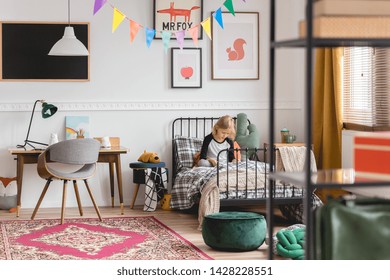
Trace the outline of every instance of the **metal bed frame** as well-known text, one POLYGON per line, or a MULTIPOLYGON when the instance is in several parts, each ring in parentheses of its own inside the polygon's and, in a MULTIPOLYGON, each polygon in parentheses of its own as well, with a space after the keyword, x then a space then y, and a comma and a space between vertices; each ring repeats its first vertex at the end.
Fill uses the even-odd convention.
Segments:
MULTIPOLYGON (((254 161, 255 167, 255 198, 248 198, 248 164, 245 165, 246 179, 245 194, 245 198, 238 198, 238 174, 236 174, 236 182, 229 183, 229 172, 238 172, 238 168, 234 171, 230 171, 226 167, 227 193, 231 190, 235 191, 236 195, 235 197, 229 197, 220 200, 220 206, 230 206, 253 205, 265 204, 268 199, 266 195, 268 177, 266 169, 264 173, 265 178, 264 179, 265 185, 257 186, 257 176, 258 174, 257 165, 260 161, 258 155, 262 153, 265 160, 266 158, 267 147, 251 149, 246 148, 236 149, 232 149, 236 152, 240 151, 241 153, 251 151, 257 156, 249 160, 254 161), (260 188, 264 188, 264 194, 260 197, 257 196, 257 190, 260 188)), ((172 180, 173 184, 177 173, 177 165, 176 148, 174 142, 175 137, 181 136, 202 139, 212 131, 214 124, 218 121, 219 117, 205 117, 201 118, 197 117, 189 117, 185 118, 178 118, 173 121, 172 126, 172 166, 173 164, 172 180)), ((274 204, 295 204, 302 203, 302 196, 294 197, 294 192, 292 197, 275 197, 276 188, 273 189, 274 204)), ((217 169, 217 184, 219 187, 220 176, 219 171, 221 166, 218 162, 217 169)), ((220 154, 229 152, 229 148, 219 153, 218 157, 219 159, 220 154)), ((287 192, 284 188, 283 193, 287 192)), ((236 118, 233 118, 235 122, 236 124, 236 118)), ((249 163, 248 162, 248 158, 244 159, 249 163)), ((237 168, 238 166, 238 162, 236 162, 237 168)))

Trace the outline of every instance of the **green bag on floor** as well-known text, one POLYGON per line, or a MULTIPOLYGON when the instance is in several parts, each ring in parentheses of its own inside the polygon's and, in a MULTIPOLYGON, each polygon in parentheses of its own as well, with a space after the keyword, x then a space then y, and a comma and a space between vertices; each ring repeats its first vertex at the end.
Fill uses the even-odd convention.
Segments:
POLYGON ((316 210, 315 217, 315 257, 318 259, 361 260, 390 259, 390 200, 386 200, 373 198, 356 198, 353 196, 347 196, 341 199, 332 200, 316 210))

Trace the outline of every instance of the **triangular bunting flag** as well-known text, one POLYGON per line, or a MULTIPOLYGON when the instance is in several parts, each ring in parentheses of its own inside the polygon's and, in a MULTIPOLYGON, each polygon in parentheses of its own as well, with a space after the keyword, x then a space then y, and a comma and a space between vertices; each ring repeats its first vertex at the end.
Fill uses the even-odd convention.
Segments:
POLYGON ((185 30, 180 30, 182 31, 177 31, 175 34, 178 44, 181 50, 182 49, 183 49, 184 40, 185 34, 185 30))
POLYGON ((197 25, 189 29, 188 28, 188 32, 192 35, 191 36, 195 45, 196 46, 198 47, 198 41, 199 29, 199 25, 197 25))
POLYGON ((164 50, 166 54, 167 52, 169 47, 171 36, 171 32, 166 31, 162 31, 161 33, 163 44, 164 50))
POLYGON ((235 13, 232 0, 226 0, 223 5, 227 8, 229 12, 235 16, 235 13))
POLYGON ((125 17, 125 15, 118 10, 119 9, 114 8, 113 17, 112 29, 112 33, 113 33, 124 19, 125 17))
POLYGON ((150 48, 152 42, 155 35, 155 31, 154 29, 150 29, 146 27, 145 29, 146 37, 146 43, 148 48, 150 48))
POLYGON ((132 43, 138 32, 140 28, 140 25, 136 22, 132 20, 130 20, 130 42, 132 43))
POLYGON ((222 29, 224 29, 222 17, 222 12, 220 7, 214 14, 213 12, 213 15, 217 22, 218 22, 222 29))
POLYGON ((201 24, 203 28, 210 40, 212 40, 211 33, 211 24, 210 17, 207 18, 207 19, 201 22, 201 24))
POLYGON ((105 3, 106 5, 107 0, 95 0, 94 6, 94 10, 93 15, 95 15, 104 5, 105 3))

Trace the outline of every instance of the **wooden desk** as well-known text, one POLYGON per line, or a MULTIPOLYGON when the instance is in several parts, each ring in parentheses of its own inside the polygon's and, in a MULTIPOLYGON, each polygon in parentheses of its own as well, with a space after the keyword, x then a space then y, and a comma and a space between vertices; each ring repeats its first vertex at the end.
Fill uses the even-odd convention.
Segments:
MULTIPOLYGON (((118 189, 120 202, 121 214, 124 214, 123 200, 122 181, 121 164, 120 155, 127 153, 127 148, 123 147, 114 147, 110 148, 104 148, 100 149, 99 153, 98 162, 109 163, 110 183, 112 208, 114 206, 114 168, 115 168, 117 177, 118 189)), ((24 164, 37 164, 38 156, 44 151, 40 150, 30 150, 18 149, 8 149, 11 154, 16 156, 17 164, 17 210, 16 214, 18 218, 21 206, 21 200, 22 188, 23 176, 24 164)))

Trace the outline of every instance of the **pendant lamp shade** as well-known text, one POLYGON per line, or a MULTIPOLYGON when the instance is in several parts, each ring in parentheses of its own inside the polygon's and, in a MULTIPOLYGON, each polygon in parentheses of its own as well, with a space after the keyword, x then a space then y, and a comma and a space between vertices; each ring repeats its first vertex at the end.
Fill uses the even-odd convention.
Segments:
POLYGON ((48 55, 57 56, 88 56, 89 54, 88 50, 86 48, 82 42, 77 39, 74 32, 74 28, 70 26, 66 26, 68 27, 65 27, 64 35, 51 49, 48 55))
POLYGON ((65 29, 63 37, 56 43, 54 45, 51 49, 48 55, 53 56, 88 56, 89 52, 83 43, 77 39, 75 35, 74 28, 70 26, 70 0, 68 0, 68 25, 65 29))

